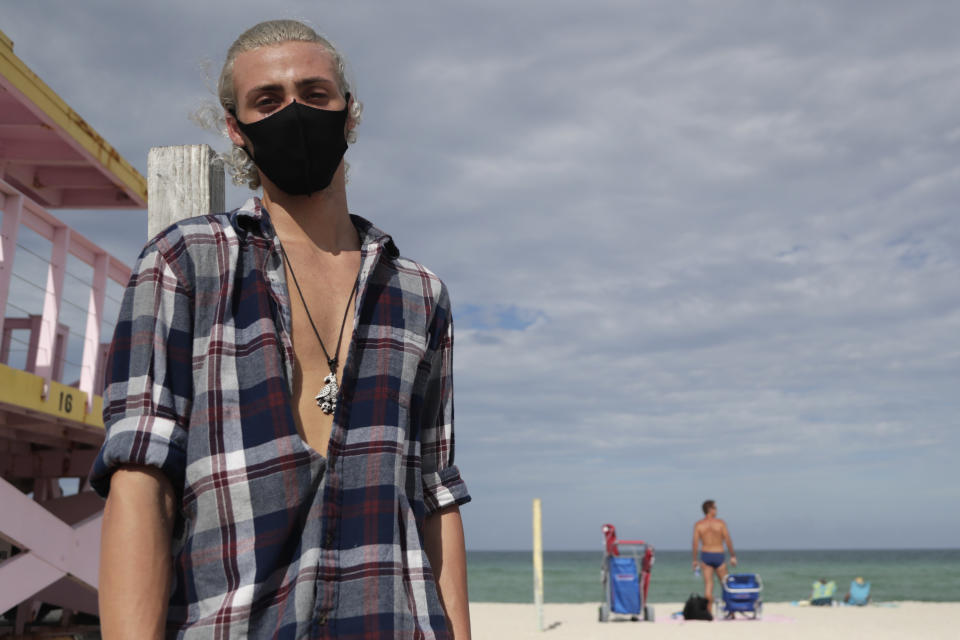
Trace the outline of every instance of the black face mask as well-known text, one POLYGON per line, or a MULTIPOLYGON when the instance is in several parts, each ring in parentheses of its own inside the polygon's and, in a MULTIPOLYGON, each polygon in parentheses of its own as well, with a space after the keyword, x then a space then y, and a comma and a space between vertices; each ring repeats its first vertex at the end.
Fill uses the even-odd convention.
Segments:
MULTIPOLYGON (((261 120, 247 124, 237 121, 238 127, 253 144, 253 162, 279 188, 289 195, 306 195, 325 189, 330 183, 347 148, 345 133, 347 110, 333 111, 310 107, 297 102, 293 103, 261 120)), ((346 97, 349 104, 349 93, 346 97)))

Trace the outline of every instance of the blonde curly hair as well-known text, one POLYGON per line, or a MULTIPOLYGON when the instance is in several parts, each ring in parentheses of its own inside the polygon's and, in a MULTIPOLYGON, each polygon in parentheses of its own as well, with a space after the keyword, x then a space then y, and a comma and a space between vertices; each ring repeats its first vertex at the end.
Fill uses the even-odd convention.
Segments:
MULTIPOLYGON (((354 94, 347 76, 345 59, 332 43, 309 26, 297 20, 273 20, 259 23, 241 34, 229 48, 218 80, 217 91, 220 104, 225 112, 235 114, 237 107, 236 93, 233 81, 234 59, 241 53, 264 47, 295 41, 309 42, 318 44, 328 51, 333 58, 338 87, 342 95, 350 93, 353 98, 350 104, 348 115, 359 125, 363 106, 354 94)), ((221 155, 235 185, 248 187, 254 190, 260 187, 260 179, 254 164, 244 148, 234 145, 231 150, 221 155)), ((347 133, 347 142, 351 144, 356 141, 356 126, 347 133)), ((199 115, 199 119, 209 119, 210 114, 199 115)), ((218 114, 218 120, 223 120, 224 114, 218 114)))

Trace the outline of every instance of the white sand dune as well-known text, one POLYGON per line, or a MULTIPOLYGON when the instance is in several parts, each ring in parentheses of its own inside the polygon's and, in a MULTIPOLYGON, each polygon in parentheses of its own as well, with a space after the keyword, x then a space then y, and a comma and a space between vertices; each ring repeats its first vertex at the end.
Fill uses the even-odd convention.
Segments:
POLYGON ((682 610, 682 604, 654 604, 656 623, 622 621, 598 623, 596 604, 548 604, 544 606, 544 632, 538 632, 536 612, 533 604, 471 603, 473 635, 477 640, 613 640, 621 638, 680 638, 685 639, 708 638, 720 640, 779 639, 846 639, 898 640, 905 639, 932 640, 960 638, 960 603, 897 602, 889 606, 848 607, 799 607, 784 603, 764 603, 762 620, 756 621, 687 622, 672 620, 670 614, 682 610))

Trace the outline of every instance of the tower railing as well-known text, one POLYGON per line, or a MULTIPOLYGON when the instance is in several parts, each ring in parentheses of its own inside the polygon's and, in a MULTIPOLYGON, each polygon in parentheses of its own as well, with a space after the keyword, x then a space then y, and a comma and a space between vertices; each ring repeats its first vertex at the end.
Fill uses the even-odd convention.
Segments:
MULTIPOLYGON (((61 628, 79 628, 70 622, 77 612, 96 615, 100 535, 103 501, 90 490, 86 479, 104 436, 101 398, 110 337, 104 329, 115 325, 116 310, 104 311, 108 300, 118 309, 120 296, 111 297, 107 288, 123 289, 130 277, 131 268, 74 230, 14 186, 0 178, 0 454, 0 614, 16 606, 15 634, 22 634, 45 607, 62 607, 61 628), (64 296, 68 280, 89 290, 85 306, 64 296), (86 266, 91 276, 88 280, 68 269, 68 256, 86 266), (15 269, 17 257, 40 263, 31 270, 15 269), (80 311, 83 328, 66 318, 65 310, 80 311), (73 360, 72 337, 83 341, 77 361, 73 360), (48 251, 26 241, 26 237, 49 244, 48 251), (75 491, 63 492, 64 483, 73 483, 75 491), (23 355, 14 364, 12 356, 16 351, 23 355)), ((181 218, 224 209, 224 167, 215 153, 205 145, 152 148, 148 158, 148 226, 150 235, 181 218)))
POLYGON ((17 606, 15 631, 21 633, 25 622, 32 621, 41 603, 63 607, 67 619, 75 612, 97 613, 96 592, 102 500, 86 488, 86 477, 103 437, 101 390, 109 337, 101 334, 113 321, 103 317, 109 282, 124 287, 131 273, 128 266, 67 225, 10 184, 0 179, 0 431, 0 613, 17 606), (64 380, 71 338, 81 339, 80 357, 70 366, 74 379, 64 380), (63 296, 67 286, 87 289, 85 308, 63 296), (89 280, 68 272, 68 255, 88 267, 89 280), (64 308, 71 305, 81 311, 81 323, 65 320, 64 308), (35 264, 33 270, 15 270, 18 256, 35 264), (48 253, 25 238, 48 242, 48 253), (73 484, 77 491, 64 496, 63 483, 73 484), (19 350, 25 353, 15 364, 11 356, 19 350))

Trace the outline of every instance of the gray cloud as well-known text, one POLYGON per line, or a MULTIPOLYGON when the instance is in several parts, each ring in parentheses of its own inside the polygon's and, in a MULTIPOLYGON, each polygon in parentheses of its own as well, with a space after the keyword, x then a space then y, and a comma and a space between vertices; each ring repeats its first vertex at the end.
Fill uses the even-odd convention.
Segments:
MULTIPOLYGON (((957 225, 960 55, 952 29, 960 10, 937 3, 849 3, 687 2, 511 3, 492 1, 467 7, 419 3, 279 3, 278 10, 246 12, 225 1, 116 7, 111 2, 57 3, 59 19, 52 24, 42 3, 9 7, 4 26, 19 55, 143 172, 150 145, 203 141, 226 145, 189 124, 187 113, 206 98, 203 59, 218 60, 234 36, 258 20, 278 15, 313 18, 348 53, 366 111, 358 142, 351 152, 351 207, 393 234, 403 252, 425 262, 449 283, 457 316, 457 456, 476 499, 464 512, 473 548, 526 548, 530 497, 545 499, 549 548, 591 548, 604 520, 664 547, 683 547, 700 500, 713 496, 731 521, 740 546, 950 546, 957 515, 942 515, 942 502, 958 495, 950 452, 957 452, 960 303, 957 225), (902 523, 867 540, 857 537, 863 521, 887 521, 894 510, 902 523), (523 322, 496 321, 507 308, 522 312, 523 322)), ((75 214, 82 232, 131 259, 145 232, 141 215, 75 214)))

